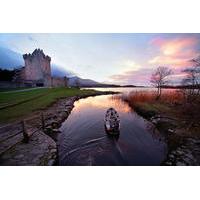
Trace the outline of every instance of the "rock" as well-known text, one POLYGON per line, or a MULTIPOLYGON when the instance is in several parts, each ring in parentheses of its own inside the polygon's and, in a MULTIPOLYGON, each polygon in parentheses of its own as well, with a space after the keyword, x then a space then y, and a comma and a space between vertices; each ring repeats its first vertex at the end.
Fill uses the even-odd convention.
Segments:
POLYGON ((65 112, 68 114, 70 111, 68 109, 64 109, 64 113, 65 112))
POLYGON ((168 166, 172 166, 172 162, 168 161, 164 164, 168 166))
POLYGON ((178 161, 176 164, 176 166, 186 166, 186 164, 182 162, 178 161))
POLYGON ((52 128, 54 129, 59 127, 59 123, 57 121, 53 121, 51 124, 52 128))
POLYGON ((196 143, 198 145, 200 145, 200 140, 196 140, 195 144, 196 143))
POLYGON ((33 163, 37 164, 39 162, 39 158, 37 157, 33 159, 32 158, 32 163, 33 163))
POLYGON ((176 151, 174 150, 170 153, 172 154, 176 154, 176 151))
POLYGON ((177 149, 176 154, 180 155, 184 154, 184 152, 180 150, 178 150, 177 149))
POLYGON ((68 114, 69 113, 63 112, 61 112, 60 116, 63 121, 65 118, 67 118, 68 114))
POLYGON ((185 154, 186 157, 192 160, 193 159, 194 159, 193 155, 190 153, 185 154))
POLYGON ((57 157, 56 153, 55 155, 54 153, 51 158, 55 160, 57 157))
POLYGON ((52 153, 56 153, 57 151, 57 149, 51 149, 50 152, 52 153))
MULTIPOLYGON (((57 119, 57 115, 55 114, 54 113, 53 119, 57 119)), ((55 112, 57 110, 56 108, 55 112)))
POLYGON ((191 160, 188 158, 183 158, 183 161, 188 164, 191 165, 191 160))
POLYGON ((16 156, 13 158, 18 159, 25 157, 23 156, 25 155, 21 154, 16 156))
POLYGON ((47 164, 49 166, 53 166, 55 162, 55 160, 54 159, 50 159, 47 164))
POLYGON ((187 147, 184 145, 182 145, 181 148, 185 150, 187 147))
POLYGON ((172 153, 171 155, 170 153, 169 158, 174 159, 175 157, 172 153))
POLYGON ((168 133, 173 134, 174 134, 175 131, 172 129, 168 129, 168 133))
POLYGON ((47 126, 44 130, 45 133, 47 134, 51 134, 52 132, 52 128, 50 127, 47 128, 47 126))
POLYGON ((194 143, 196 142, 196 140, 192 138, 188 138, 187 141, 194 143))
POLYGON ((55 128, 51 130, 55 133, 60 133, 60 130, 56 128, 55 128))

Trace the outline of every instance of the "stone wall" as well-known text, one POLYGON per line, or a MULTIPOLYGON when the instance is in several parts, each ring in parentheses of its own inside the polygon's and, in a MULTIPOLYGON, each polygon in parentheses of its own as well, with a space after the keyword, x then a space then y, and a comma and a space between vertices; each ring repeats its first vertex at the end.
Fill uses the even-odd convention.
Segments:
POLYGON ((50 63, 51 59, 50 57, 45 55, 43 51, 39 49, 37 49, 31 54, 24 54, 23 57, 25 62, 24 73, 23 78, 25 82, 28 81, 33 81, 36 85, 34 86, 43 86, 50 87, 51 85, 51 68, 50 63))
POLYGON ((23 87, 24 86, 23 83, 19 84, 15 82, 7 81, 0 81, 0 88, 12 88, 23 87))
POLYGON ((52 87, 66 87, 67 85, 67 78, 65 77, 52 77, 51 79, 51 83, 52 87))

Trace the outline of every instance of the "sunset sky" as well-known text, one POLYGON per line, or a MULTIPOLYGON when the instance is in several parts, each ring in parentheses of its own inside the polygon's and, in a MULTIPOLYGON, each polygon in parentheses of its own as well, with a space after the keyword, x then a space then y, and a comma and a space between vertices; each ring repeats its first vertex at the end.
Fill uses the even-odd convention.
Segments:
POLYGON ((146 34, 136 33, 125 34, 120 34, 0 34, 0 45, 22 54, 27 53, 32 53, 36 47, 43 49, 45 54, 47 54, 52 58, 52 62, 60 66, 64 69, 72 71, 75 74, 83 78, 88 78, 100 82, 120 84, 126 84, 145 85, 149 84, 150 75, 155 68, 160 65, 170 67, 175 72, 171 77, 172 83, 179 83, 184 75, 182 71, 185 67, 190 66, 189 60, 200 54, 200 34, 146 34))

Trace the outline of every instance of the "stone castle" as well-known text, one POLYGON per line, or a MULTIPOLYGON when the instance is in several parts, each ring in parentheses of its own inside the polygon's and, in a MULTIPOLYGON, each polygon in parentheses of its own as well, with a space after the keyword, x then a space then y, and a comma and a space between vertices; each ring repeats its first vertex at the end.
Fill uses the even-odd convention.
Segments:
POLYGON ((47 55, 44 54, 43 50, 39 49, 35 49, 33 53, 31 54, 24 54, 23 56, 25 64, 25 66, 17 70, 16 69, 16 74, 14 78, 14 82, 21 86, 28 87, 56 87, 67 86, 67 77, 53 77, 51 74, 51 58, 47 55))

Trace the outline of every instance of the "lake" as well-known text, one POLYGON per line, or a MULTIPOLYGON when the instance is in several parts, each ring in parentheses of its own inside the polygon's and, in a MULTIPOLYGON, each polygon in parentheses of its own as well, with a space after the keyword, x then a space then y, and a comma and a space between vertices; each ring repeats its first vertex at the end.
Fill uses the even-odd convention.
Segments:
POLYGON ((127 94, 132 91, 152 91, 157 90, 156 88, 148 87, 118 87, 108 88, 110 87, 106 88, 100 88, 102 87, 97 88, 93 87, 95 88, 82 88, 85 89, 93 89, 99 91, 109 91, 120 92, 124 94, 127 94))
MULTIPOLYGON (((90 97, 78 100, 75 104, 75 106, 67 120, 65 121, 60 129, 61 133, 58 138, 59 160, 59 165, 86 165, 111 166, 115 165, 119 166, 124 165, 159 165, 165 159, 167 151, 167 146, 162 135, 157 131, 153 125, 140 116, 131 109, 127 103, 123 102, 120 98, 115 98, 119 95, 101 95, 103 96, 90 97), (119 114, 121 122, 120 134, 118 138, 114 138, 107 135, 104 128, 104 118, 106 110, 111 107, 114 107, 119 114)), ((124 89, 124 93, 130 92, 132 88, 119 88, 124 89)), ((116 88, 111 88, 115 90, 116 92, 116 88)))

